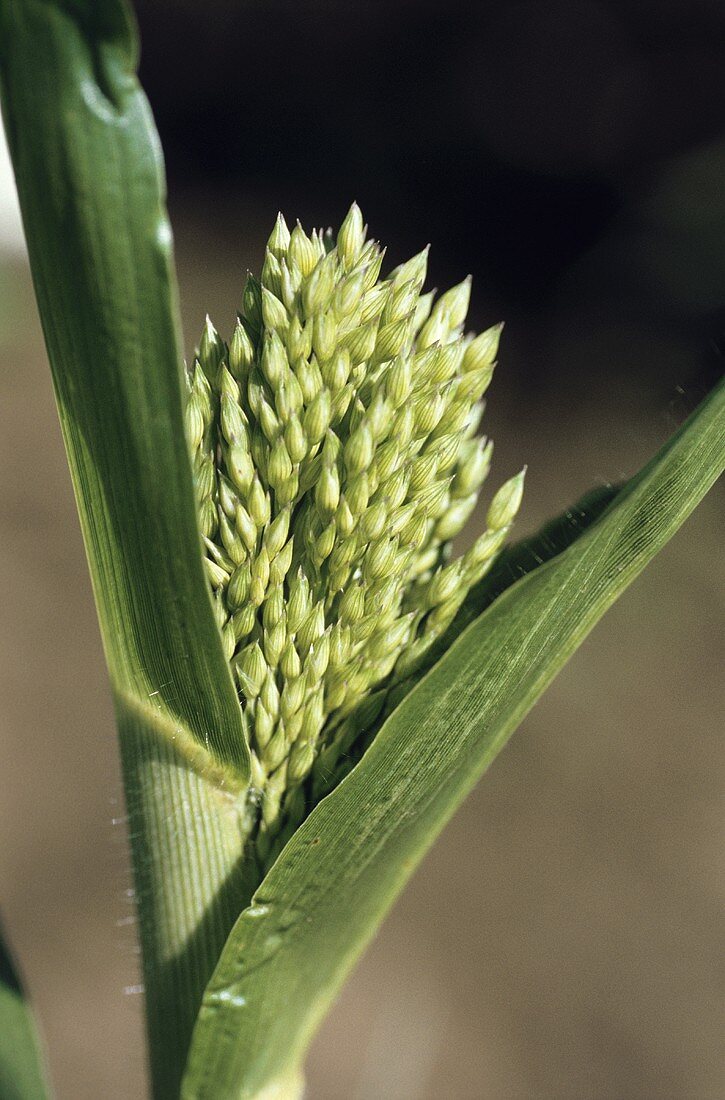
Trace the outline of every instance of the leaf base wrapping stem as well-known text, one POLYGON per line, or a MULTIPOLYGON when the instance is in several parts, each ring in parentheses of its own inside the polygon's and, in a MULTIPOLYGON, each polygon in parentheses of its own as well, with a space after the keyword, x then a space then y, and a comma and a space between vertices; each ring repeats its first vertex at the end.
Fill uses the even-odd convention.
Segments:
MULTIPOLYGON (((152 723, 118 699, 117 706, 142 959, 152 1091, 155 1100, 178 1100, 191 1034, 204 990, 231 929, 256 885, 256 864, 245 856, 247 819, 244 795, 226 793, 216 782, 194 770, 152 723)), ((279 1097, 300 1095, 289 1091, 279 1097)))

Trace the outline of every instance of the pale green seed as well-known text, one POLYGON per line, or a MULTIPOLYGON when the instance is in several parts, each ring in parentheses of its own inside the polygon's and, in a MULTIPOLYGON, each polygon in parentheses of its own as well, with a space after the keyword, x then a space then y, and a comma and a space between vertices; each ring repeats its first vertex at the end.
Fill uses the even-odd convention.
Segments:
POLYGON ((251 700, 256 699, 260 692, 267 675, 267 666, 259 644, 254 642, 244 648, 237 657, 235 664, 235 668, 240 685, 246 697, 251 700))
POLYGON ((288 315, 284 305, 279 298, 265 287, 262 287, 261 296, 262 317, 267 330, 278 330, 285 331, 288 323, 288 315))
POLYGON ((364 241, 364 230, 362 214, 357 204, 353 203, 340 228, 337 237, 337 251, 346 270, 350 270, 359 258, 364 241))
POLYGON ((469 342, 465 350, 462 362, 462 369, 466 373, 493 365, 498 349, 501 334, 504 324, 500 323, 488 329, 469 342))
POLYGON ((511 524, 517 513, 522 499, 525 474, 525 467, 521 472, 502 485, 495 495, 489 507, 486 518, 488 527, 494 530, 501 529, 511 524))

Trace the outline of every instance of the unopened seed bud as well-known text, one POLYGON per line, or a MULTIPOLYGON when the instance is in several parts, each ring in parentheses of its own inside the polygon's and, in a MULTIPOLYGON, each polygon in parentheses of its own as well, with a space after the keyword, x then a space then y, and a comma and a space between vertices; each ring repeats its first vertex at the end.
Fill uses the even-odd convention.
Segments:
POLYGON ((273 231, 267 243, 267 247, 278 259, 282 258, 288 247, 290 242, 290 234, 284 218, 282 214, 278 213, 273 231))
POLYGON ((456 387, 456 400, 473 403, 481 398, 488 388, 493 376, 493 366, 484 366, 471 370, 462 376, 456 387))
POLYGON ((456 473, 455 482, 455 496, 462 496, 479 490, 489 472, 492 448, 483 440, 482 445, 477 443, 461 462, 456 473))
POLYGON ((442 294, 435 306, 435 312, 447 315, 450 328, 457 328, 464 323, 469 307, 471 287, 471 277, 469 276, 463 281, 442 294))
POLYGON ((430 434, 440 421, 446 408, 446 400, 440 392, 436 392, 418 399, 412 404, 415 416, 415 434, 418 438, 430 434))
POLYGON ((265 333, 261 363, 263 374, 274 391, 288 372, 288 365, 283 343, 276 331, 265 333))
POLYGON ((399 620, 387 630, 375 635, 371 643, 371 649, 375 654, 377 658, 382 658, 390 654, 397 654, 410 635, 414 614, 408 614, 399 620))
POLYGON ((425 280, 427 269, 429 246, 426 246, 423 250, 395 269, 391 275, 394 284, 397 288, 411 282, 417 288, 421 288, 425 280))
MULTIPOLYGON (((239 495, 229 480, 220 472, 217 479, 219 499, 219 503, 225 514, 230 519, 234 519, 237 506, 239 502, 239 495)), ((211 492, 213 481, 209 488, 209 492, 211 492)))
MULTIPOLYGON (((260 436, 259 432, 255 430, 252 439, 253 444, 255 436, 262 444, 262 454, 266 451, 265 439, 270 443, 274 442, 280 434, 282 430, 282 425, 276 413, 265 397, 262 397, 257 413, 259 424, 262 430, 263 435, 260 436)), ((256 461, 257 455, 253 445, 252 449, 256 461)))
POLYGON ((464 566, 476 571, 478 567, 492 559, 503 543, 506 535, 506 527, 498 530, 488 530, 482 534, 464 556, 464 566))
POLYGON ((501 529, 510 525, 515 517, 520 505, 523 493, 524 480, 526 471, 525 467, 521 472, 502 485, 495 495, 489 507, 487 514, 487 526, 493 530, 501 529))
POLYGON ((284 435, 284 439, 289 457, 293 463, 300 463, 306 456, 308 448, 307 440, 301 422, 296 415, 290 418, 285 428, 284 435))
POLYGON ((381 327, 377 333, 374 352, 377 361, 391 360, 409 346, 412 335, 411 319, 406 317, 381 327))
POLYGON ((369 506, 360 520, 359 527, 362 538, 368 541, 374 540, 380 537, 385 529, 389 514, 386 500, 381 500, 369 506))
POLYGON ((330 640, 329 636, 326 632, 311 646, 306 663, 306 670, 310 678, 310 683, 316 683, 321 680, 328 666, 330 658, 330 640))
MULTIPOLYGON (((254 726, 255 740, 259 748, 263 750, 268 746, 272 738, 274 732, 275 724, 272 718, 261 703, 258 701, 255 706, 254 713, 254 726)), ((268 762, 265 753, 263 757, 265 765, 271 766, 268 762)))
POLYGON ((351 314, 362 301, 364 282, 364 276, 362 272, 357 272, 340 282, 335 292, 333 303, 333 309, 339 321, 351 314))
POLYGON ((224 454, 226 467, 232 482, 237 489, 244 494, 248 492, 254 476, 254 465, 249 451, 245 445, 233 445, 225 450, 224 454))
POLYGON ((305 412, 303 424, 305 433, 310 444, 314 445, 322 440, 330 424, 331 412, 331 402, 329 390, 322 389, 305 412))
POLYGON ((198 354, 198 360, 207 379, 213 385, 215 381, 221 364, 226 354, 225 346, 213 324, 207 314, 204 328, 200 342, 198 354))
POLYGON ((441 541, 446 542, 454 538, 460 533, 470 517, 477 503, 478 494, 474 492, 468 496, 453 501, 447 510, 442 514, 435 527, 435 537, 441 541))
POLYGON ((280 657, 279 668, 286 680, 293 680, 300 676, 301 672, 301 662, 293 641, 289 639, 280 657))
POLYGON ((258 528, 262 528, 269 522, 271 513, 271 507, 269 494, 264 491, 258 476, 256 474, 248 494, 247 501, 248 511, 258 528))
POLYGON ((270 666, 276 667, 279 661, 287 641, 286 627, 284 621, 280 620, 265 633, 263 641, 265 658, 270 666))
POLYGON ((317 314, 314 319, 313 332, 313 348, 318 360, 324 361, 329 359, 335 351, 337 339, 337 327, 334 317, 331 312, 317 314))
POLYGON ((249 439, 244 415, 238 404, 225 394, 221 396, 221 428, 225 439, 230 445, 247 446, 249 439))
POLYGON ((297 678, 286 682, 281 693, 280 708, 281 715, 286 725, 294 714, 298 712, 304 702, 307 690, 306 681, 303 676, 298 676, 297 678))
POLYGON ((363 617, 365 610, 365 596, 362 588, 358 583, 347 589, 340 601, 339 609, 340 621, 347 623, 353 623, 358 621, 363 617))
POLYGON ((310 771, 314 762, 315 756, 314 749, 310 744, 298 741, 294 746, 290 755, 288 770, 289 783, 299 783, 306 778, 310 771))
POLYGON ((237 642, 241 641, 249 635, 253 630, 256 624, 256 608, 250 604, 247 604, 233 615, 231 620, 233 625, 237 642))
POLYGON ((428 607, 433 607, 443 603, 460 589, 462 568, 459 560, 450 565, 439 569, 431 581, 427 596, 428 607))
POLYGON ((319 255, 317 250, 298 222, 291 232, 287 253, 289 263, 296 266, 304 277, 309 276, 318 262, 319 255))
POLYGON ((345 269, 349 271, 354 265, 359 257, 364 241, 364 228, 362 214, 357 204, 353 203, 340 228, 337 237, 337 251, 345 269))
POLYGON ((295 633, 311 608, 310 586, 306 576, 300 567, 290 586, 290 595, 287 609, 288 627, 291 632, 295 633))
POLYGON ((325 561, 332 551, 334 545, 336 534, 336 527, 334 519, 323 531, 315 541, 313 555, 315 563, 318 567, 325 561))
POLYGON ((296 644, 300 653, 307 653, 310 647, 324 632, 325 628, 324 607, 323 603, 318 603, 308 612, 296 633, 296 644))
POLYGON ((438 466, 438 455, 434 452, 426 452, 413 461, 410 468, 410 490, 414 493, 422 489, 434 481, 438 466))
POLYGON ((285 608, 284 591, 282 585, 275 585, 270 582, 262 610, 262 620, 265 631, 269 631, 280 621, 285 618, 285 608))
POLYGON ((262 287, 261 295, 262 315, 265 328, 269 331, 277 329, 285 332, 289 318, 286 309, 280 299, 265 287, 262 287))
POLYGON ((294 363, 299 359, 307 359, 311 353, 312 345, 312 327, 308 325, 303 327, 297 316, 293 316, 286 334, 286 344, 290 362, 294 363))
POLYGON ((229 620, 224 626, 221 631, 222 639, 222 646, 226 660, 230 661, 233 656, 236 646, 236 639, 233 624, 229 620))
POLYGON ((465 373, 477 370, 483 367, 492 366, 495 360, 504 323, 500 323, 483 332, 470 341, 465 350, 462 362, 462 368, 465 373))
POLYGON ((302 291, 302 300, 306 317, 311 317, 327 308, 334 289, 335 280, 334 257, 330 256, 318 264, 303 286, 302 291))
POLYGON ((275 585, 282 584, 291 566, 293 554, 294 543, 294 539, 290 538, 281 551, 275 556, 270 565, 270 583, 275 585))
POLYGON ((397 537, 392 539, 381 539, 370 547, 366 554, 364 564, 364 575, 367 580, 372 580, 384 577, 389 575, 394 562, 398 547, 397 537))
POLYGON ((366 322, 380 318, 391 297, 391 284, 385 283, 371 287, 367 272, 361 269, 360 274, 362 275, 364 292, 360 314, 360 322, 366 322))
POLYGON ((204 561, 208 578, 213 588, 217 589, 223 587, 229 581, 229 573, 221 567, 218 563, 206 557, 204 561))
POLYGON ((279 259, 267 248, 261 275, 262 286, 272 292, 275 296, 280 297, 281 293, 282 273, 279 259))
POLYGON ((259 332, 262 326, 261 286, 257 279, 249 272, 243 293, 243 308, 244 316, 247 320, 255 332, 259 332))
POLYGON ((258 643, 254 642, 244 648, 239 655, 235 663, 235 668, 240 685, 247 699, 251 700, 256 699, 260 692, 267 673, 267 666, 263 655, 258 643))
POLYGON ((200 403, 193 393, 186 405, 184 420, 187 440, 189 448, 192 453, 196 452, 199 448, 202 442, 205 432, 206 427, 204 418, 200 403))
POLYGON ((249 599, 254 606, 260 606, 263 602, 269 580, 269 575, 270 569, 269 558, 266 550, 263 546, 252 565, 249 599))
POLYGON ((229 605, 233 610, 239 608, 244 604, 248 596, 251 578, 251 568, 248 561, 243 561, 235 570, 230 579, 227 591, 227 601, 229 605))
POLYGON ((345 339, 352 363, 358 364, 370 359, 374 351, 377 333, 377 323, 373 321, 354 329, 345 339))
POLYGON ((349 477, 361 473, 368 468, 372 459, 374 448, 373 436, 366 424, 362 424, 352 434, 345 445, 344 450, 345 467, 349 477))
POLYGON ((416 306, 414 318, 414 330, 417 334, 428 318, 432 308, 435 295, 435 291, 431 291, 419 298, 416 306))
POLYGON ((395 286, 386 305, 384 319, 388 324, 408 316, 415 307, 418 297, 418 289, 413 281, 395 286))
POLYGON ((340 482, 336 467, 326 467, 322 469, 315 491, 315 503, 322 516, 331 516, 335 511, 338 505, 340 497, 340 482))
POLYGON ((395 408, 400 407, 410 394, 412 385, 412 373, 410 360, 406 357, 396 359, 387 377, 387 392, 395 408))
POLYGON ((292 473, 292 463, 283 438, 280 437, 272 448, 267 468, 267 479, 271 487, 276 490, 288 480, 292 473))

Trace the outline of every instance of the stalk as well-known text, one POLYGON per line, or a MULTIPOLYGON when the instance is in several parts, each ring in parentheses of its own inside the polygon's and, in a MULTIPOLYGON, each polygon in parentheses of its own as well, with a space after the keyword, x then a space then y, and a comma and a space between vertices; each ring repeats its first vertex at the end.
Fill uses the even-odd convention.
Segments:
POLYGON ((142 958, 148 1045, 153 1095, 157 1100, 177 1099, 192 1031, 204 990, 236 918, 249 901, 255 884, 253 863, 245 857, 245 842, 248 829, 244 795, 223 790, 215 776, 199 772, 160 732, 154 723, 136 715, 120 700, 117 709, 142 958))

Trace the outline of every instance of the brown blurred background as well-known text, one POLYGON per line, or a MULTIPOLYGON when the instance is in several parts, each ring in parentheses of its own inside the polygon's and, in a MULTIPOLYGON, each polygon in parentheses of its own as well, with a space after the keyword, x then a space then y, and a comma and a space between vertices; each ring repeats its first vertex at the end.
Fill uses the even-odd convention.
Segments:
MULTIPOLYGON (((394 264, 431 240, 431 285, 444 286, 473 272, 472 327, 508 322, 485 425, 496 441, 495 484, 529 462, 528 486, 519 531, 528 532, 594 484, 631 474, 685 417, 720 373, 725 307, 725 7, 720 0, 556 0, 550 3, 300 0, 145 0, 137 5, 143 40, 143 76, 166 148, 187 349, 191 350, 207 309, 228 335, 247 266, 257 267, 277 208, 310 224, 336 224, 355 197, 394 264)), ((313 1049, 308 1068, 309 1100, 461 1100, 527 1098, 720 1100, 725 1094, 721 976, 723 627, 722 498, 717 489, 576 655, 428 856, 330 1015, 313 1049)), ((114 728, 93 605, 32 294, 4 168, 0 172, 0 905, 40 1013, 60 1100, 134 1100, 145 1095, 138 970, 114 728)))

